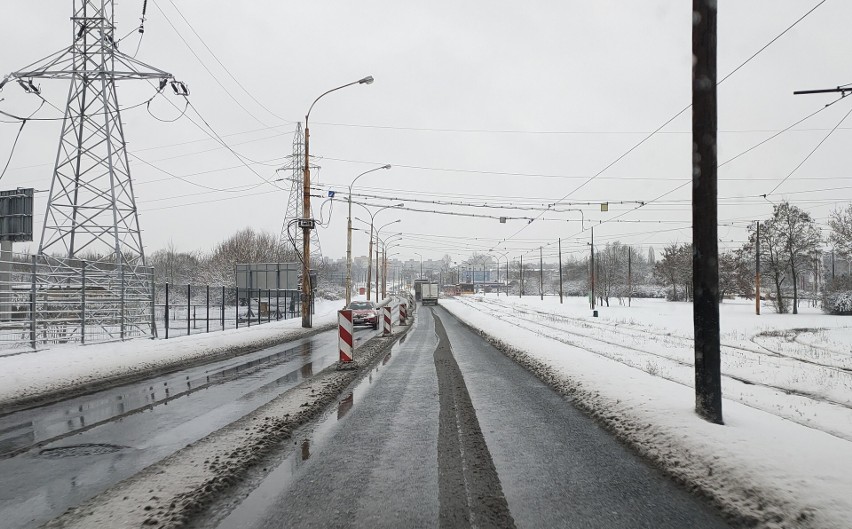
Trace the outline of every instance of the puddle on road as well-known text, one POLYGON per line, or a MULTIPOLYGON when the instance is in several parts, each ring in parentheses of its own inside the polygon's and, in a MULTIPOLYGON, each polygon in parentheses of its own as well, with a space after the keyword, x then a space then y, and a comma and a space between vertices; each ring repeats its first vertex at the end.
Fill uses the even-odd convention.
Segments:
POLYGON ((339 400, 336 407, 325 414, 311 431, 305 433, 306 437, 300 443, 300 449, 296 450, 267 475, 259 485, 225 518, 215 527, 218 529, 243 529, 257 526, 261 521, 267 507, 273 504, 276 498, 285 493, 308 460, 313 456, 322 451, 336 430, 339 422, 361 401, 373 383, 379 379, 400 343, 397 343, 367 375, 357 382, 353 389, 339 400))
POLYGON ((313 376, 314 372, 330 365, 333 361, 320 362, 313 358, 315 350, 312 340, 279 352, 230 365, 214 368, 195 376, 186 375, 158 381, 154 384, 125 387, 120 394, 111 389, 91 396, 81 404, 63 407, 61 403, 47 408, 48 412, 26 411, 12 414, 0 419, 0 456, 117 419, 131 413, 146 411, 201 390, 242 377, 260 377, 269 370, 296 359, 313 359, 297 369, 242 396, 241 400, 251 398, 263 392, 313 376), (20 420, 21 415, 30 420, 20 420))
POLYGON ((108 454, 117 452, 129 447, 111 444, 80 444, 44 449, 39 452, 39 456, 52 459, 108 454))

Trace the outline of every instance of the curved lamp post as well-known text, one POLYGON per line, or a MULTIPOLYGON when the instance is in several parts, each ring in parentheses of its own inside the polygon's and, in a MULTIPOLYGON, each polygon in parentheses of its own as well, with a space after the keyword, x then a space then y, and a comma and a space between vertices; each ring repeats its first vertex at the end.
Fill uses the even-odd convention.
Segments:
POLYGON ((352 262, 352 189, 356 181, 362 176, 371 172, 391 168, 391 164, 387 164, 380 167, 374 168, 364 172, 355 177, 349 186, 348 203, 347 245, 347 266, 346 289, 346 306, 348 307, 351 301, 352 295, 352 280, 351 276, 352 262))
MULTIPOLYGON (((367 300, 370 301, 370 284, 372 273, 372 261, 373 235, 374 231, 373 228, 376 215, 386 209, 403 207, 405 203, 400 203, 388 206, 381 207, 374 212, 371 212, 367 207, 362 204, 356 204, 364 208, 370 216, 371 219, 369 224, 370 228, 370 235, 368 253, 367 287, 367 300)), ((367 224, 364 220, 356 219, 367 224)), ((378 260, 375 265, 378 267, 378 260)))
POLYGON ((323 93, 315 99, 308 109, 305 118, 304 146, 305 148, 303 174, 303 205, 302 216, 303 224, 302 287, 302 328, 312 328, 312 316, 310 310, 312 291, 310 276, 310 232, 312 228, 310 202, 310 174, 309 151, 309 116, 315 104, 322 98, 328 94, 346 87, 358 84, 371 84, 374 80, 372 76, 368 76, 359 80, 336 87, 323 93))
POLYGON ((387 223, 376 229, 376 239, 377 243, 376 248, 376 292, 376 300, 379 301, 379 281, 380 269, 382 272, 383 286, 382 290, 383 298, 385 293, 384 282, 385 278, 384 275, 384 271, 379 258, 379 244, 382 243, 382 246, 386 246, 381 240, 379 236, 381 230, 390 225, 401 222, 401 219, 397 219, 387 223))

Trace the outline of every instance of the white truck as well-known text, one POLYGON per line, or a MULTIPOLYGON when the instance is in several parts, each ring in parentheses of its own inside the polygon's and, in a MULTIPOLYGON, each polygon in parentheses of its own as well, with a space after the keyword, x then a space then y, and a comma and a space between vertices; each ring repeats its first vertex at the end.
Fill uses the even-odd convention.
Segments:
POLYGON ((428 304, 437 305, 438 303, 438 295, 439 289, 437 283, 423 283, 421 286, 421 297, 423 305, 430 305, 428 304))

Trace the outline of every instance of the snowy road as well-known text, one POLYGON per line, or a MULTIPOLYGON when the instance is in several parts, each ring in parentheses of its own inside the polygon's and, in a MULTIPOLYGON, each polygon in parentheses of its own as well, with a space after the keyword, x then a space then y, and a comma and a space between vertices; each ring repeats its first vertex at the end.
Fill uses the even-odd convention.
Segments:
POLYGON ((320 527, 462 527, 471 525, 493 527, 577 527, 636 528, 727 527, 717 514, 701 501, 682 490, 631 453, 551 389, 481 339, 442 308, 419 310, 415 329, 334 410, 311 431, 296 439, 296 450, 230 513, 215 513, 195 525, 201 528, 217 520, 219 528, 320 527))
MULTIPOLYGON (((53 404, 0 417, 0 526, 11 529, 34 527, 187 445, 249 413, 337 360, 337 334, 333 330, 262 351, 53 404)), ((358 341, 366 341, 377 332, 359 329, 355 336, 358 341)))

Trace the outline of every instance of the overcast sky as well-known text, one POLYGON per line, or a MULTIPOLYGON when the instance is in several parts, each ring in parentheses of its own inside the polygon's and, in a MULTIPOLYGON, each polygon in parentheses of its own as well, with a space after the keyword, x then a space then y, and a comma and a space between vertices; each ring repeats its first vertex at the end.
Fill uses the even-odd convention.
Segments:
MULTIPOLYGON (((376 83, 350 87, 323 98, 311 113, 311 152, 321 169, 313 175, 323 191, 339 190, 340 196, 322 210, 328 225, 319 231, 324 256, 345 256, 345 189, 357 174, 388 162, 395 167, 361 177, 354 193, 386 196, 368 202, 479 215, 540 218, 533 222, 386 210, 376 217, 379 224, 402 219, 381 233, 406 233, 397 250, 400 258, 439 258, 447 252, 460 261, 475 251, 508 251, 511 259, 546 244, 545 255, 552 255, 559 236, 566 254, 585 252, 589 225, 595 224, 596 245, 615 240, 645 246, 690 241, 690 110, 604 172, 599 172, 691 102, 691 2, 683 0, 538 1, 401 2, 386 0, 336 2, 149 0, 145 32, 137 57, 187 82, 193 107, 234 150, 259 163, 251 167, 265 179, 287 178, 289 172, 276 173, 292 150, 292 132, 315 97, 329 89, 371 74, 376 83), (422 203, 413 199, 525 208, 505 209, 422 203), (599 202, 609 202, 609 212, 600 212, 599 202), (552 211, 537 211, 562 200, 552 211)), ((852 3, 841 0, 744 0, 719 2, 719 74, 725 76, 817 4, 821 6, 719 86, 720 164, 837 99, 834 95, 792 96, 793 90, 831 87, 851 82, 849 25, 852 3)), ((266 183, 210 138, 194 110, 172 124, 156 120, 143 106, 122 114, 130 151, 150 164, 131 163, 145 246, 149 254, 172 241, 179 249, 208 251, 218 242, 244 226, 281 233, 291 182, 266 183)), ((739 246, 746 239, 746 223, 769 216, 772 202, 789 199, 824 224, 830 211, 850 202, 851 120, 844 121, 802 166, 795 169, 852 108, 852 101, 842 101, 719 169, 720 237, 724 248, 739 246)), ((17 69, 70 44, 72 1, 2 0, 0 75, 17 69)), ((49 189, 60 126, 58 121, 28 122, 0 189, 21 186, 49 189)), ((24 115, 37 108, 37 100, 10 84, 0 94, 2 110, 24 115)), ((117 37, 138 26, 143 0, 125 0, 117 7, 117 37)), ((119 83, 119 103, 130 107, 150 97, 154 90, 142 80, 119 83)), ((177 118, 182 99, 167 95, 152 101, 150 112, 162 121, 177 118)), ((40 81, 46 99, 64 108, 68 81, 40 81)), ((0 123, 0 163, 5 164, 18 124, 0 123)), ((39 193, 36 204, 36 240, 40 231, 48 193, 39 193)), ((138 32, 121 41, 120 50, 132 54, 137 49, 138 32)), ((355 232, 354 255, 366 254, 367 235, 355 232)), ((56 118, 58 111, 45 106, 39 116, 56 118)))

